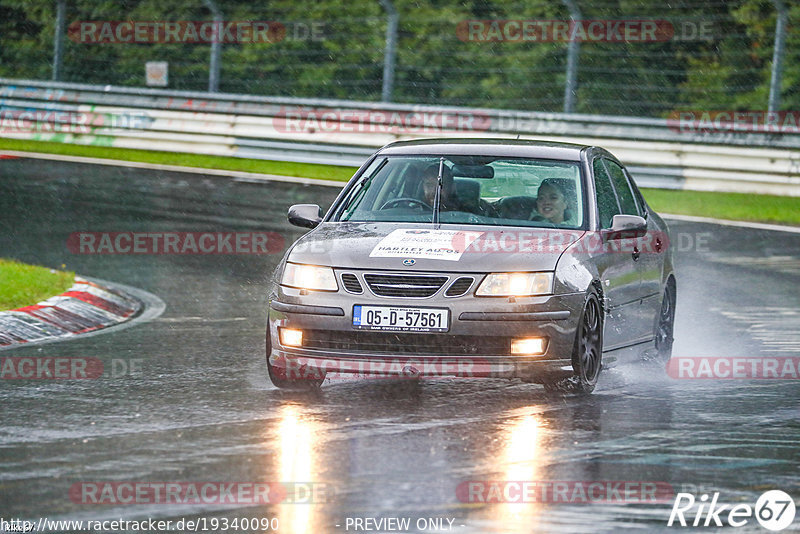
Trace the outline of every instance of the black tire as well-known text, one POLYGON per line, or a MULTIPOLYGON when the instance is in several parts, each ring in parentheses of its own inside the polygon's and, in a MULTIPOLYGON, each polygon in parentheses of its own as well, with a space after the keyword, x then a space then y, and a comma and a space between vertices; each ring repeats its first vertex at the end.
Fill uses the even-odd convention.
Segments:
POLYGON ((321 378, 288 378, 284 369, 274 366, 270 363, 271 345, 271 339, 268 325, 266 333, 266 363, 268 376, 273 385, 280 389, 301 390, 312 390, 320 388, 325 376, 321 378))
POLYGON ((657 321, 655 333, 655 345, 657 353, 657 357, 660 362, 667 362, 671 357, 674 340, 674 326, 676 295, 676 291, 674 283, 670 279, 665 289, 660 313, 657 321))
POLYGON ((547 382, 543 384, 546 391, 551 392, 589 394, 594 390, 602 367, 603 323, 602 309, 598 297, 593 293, 589 293, 580 318, 575 340, 572 357, 573 376, 557 382, 547 382))
POLYGON ((591 393, 595 388, 602 365, 603 327, 602 309, 596 295, 592 292, 588 297, 582 313, 579 325, 572 359, 574 376, 575 391, 579 393, 591 393))

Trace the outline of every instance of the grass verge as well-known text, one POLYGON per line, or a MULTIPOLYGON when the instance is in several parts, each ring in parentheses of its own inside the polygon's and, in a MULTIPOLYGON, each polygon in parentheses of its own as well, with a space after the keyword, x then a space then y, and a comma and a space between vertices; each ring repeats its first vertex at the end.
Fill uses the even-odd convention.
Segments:
MULTIPOLYGON (((176 153, 51 142, 8 139, 0 138, 0 149, 37 152, 175 165, 203 168, 209 168, 322 179, 346 181, 352 176, 356 169, 352 167, 248 159, 197 154, 176 153)), ((800 198, 782 196, 652 189, 643 189, 643 193, 652 207, 658 212, 736 220, 794 225, 800 225, 800 198)))
POLYGON ((772 223, 790 225, 800 225, 800 197, 793 197, 739 193, 726 193, 677 190, 643 189, 642 192, 650 206, 658 212, 684 215, 708 217, 723 219, 772 223))
POLYGON ((86 145, 79 145, 55 142, 23 140, 0 138, 0 149, 89 157, 172 165, 239 171, 287 176, 346 181, 350 179, 357 169, 352 167, 264 160, 197 154, 179 153, 86 145))
POLYGON ((57 271, 44 267, 30 265, 11 260, 0 258, 0 311, 14 309, 25 306, 35 304, 52 296, 62 293, 71 287, 76 273, 69 271, 57 271))

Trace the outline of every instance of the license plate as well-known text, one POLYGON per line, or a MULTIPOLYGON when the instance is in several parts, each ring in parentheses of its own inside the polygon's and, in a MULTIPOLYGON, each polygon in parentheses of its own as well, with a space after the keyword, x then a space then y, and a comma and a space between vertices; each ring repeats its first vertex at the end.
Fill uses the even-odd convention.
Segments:
POLYGON ((449 328, 449 310, 440 308, 420 308, 408 307, 355 305, 353 311, 353 327, 359 329, 420 332, 446 332, 449 328))

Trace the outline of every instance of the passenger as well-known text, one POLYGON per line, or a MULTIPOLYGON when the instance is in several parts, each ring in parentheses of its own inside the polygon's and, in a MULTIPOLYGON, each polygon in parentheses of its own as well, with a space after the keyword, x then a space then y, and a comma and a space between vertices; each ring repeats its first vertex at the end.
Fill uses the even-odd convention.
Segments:
POLYGON ((537 194, 536 208, 531 215, 530 220, 537 221, 545 221, 554 224, 563 224, 571 218, 571 214, 568 204, 568 194, 564 185, 556 180, 546 179, 541 182, 537 194))

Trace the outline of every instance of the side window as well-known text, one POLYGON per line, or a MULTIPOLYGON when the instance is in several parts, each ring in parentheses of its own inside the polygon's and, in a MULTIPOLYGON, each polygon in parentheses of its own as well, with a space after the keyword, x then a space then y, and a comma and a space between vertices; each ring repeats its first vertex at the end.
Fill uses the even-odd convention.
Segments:
POLYGON ((634 196, 639 207, 640 213, 643 217, 646 217, 647 210, 645 201, 642 194, 637 185, 634 181, 629 171, 625 170, 625 173, 631 186, 633 190, 634 196))
POLYGON ((631 215, 641 215, 640 211, 623 168, 616 163, 607 159, 603 160, 609 171, 619 202, 622 214, 631 215))
POLYGON ((600 159, 596 159, 593 164, 595 184, 600 223, 602 229, 610 228, 612 223, 613 216, 621 213, 619 207, 618 201, 608 172, 600 159))

